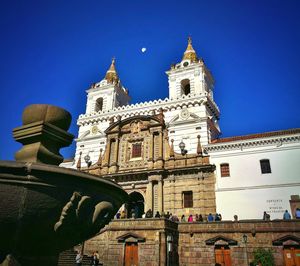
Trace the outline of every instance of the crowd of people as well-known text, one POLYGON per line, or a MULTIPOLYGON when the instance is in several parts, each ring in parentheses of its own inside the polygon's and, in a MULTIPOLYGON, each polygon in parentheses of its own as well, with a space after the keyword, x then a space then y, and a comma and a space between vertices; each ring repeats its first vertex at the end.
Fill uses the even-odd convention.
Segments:
MULTIPOLYGON (((192 214, 188 215, 183 214, 180 219, 179 219, 177 215, 170 213, 169 211, 165 213, 164 212, 160 213, 158 210, 154 215, 153 210, 149 209, 148 210, 145 214, 144 212, 140 217, 136 214, 139 212, 132 210, 131 213, 131 218, 164 218, 172 220, 170 221, 181 222, 206 222, 204 221, 211 222, 222 221, 222 215, 219 213, 214 214, 210 213, 206 216, 206 215, 197 214, 193 215, 192 214)), ((123 219, 127 218, 126 212, 123 209, 122 211, 117 213, 115 218, 118 219, 123 219)), ((285 210, 282 220, 288 220, 292 219, 292 217, 288 210, 285 210)), ((265 211, 264 210, 263 216, 263 220, 268 221, 270 221, 271 217, 270 214, 265 211)), ((295 219, 300 219, 300 208, 297 208, 295 212, 295 219)), ((234 214, 234 221, 238 221, 238 216, 234 214)))
MULTIPOLYGON (((219 213, 214 214, 210 213, 207 216, 199 214, 192 215, 192 214, 186 216, 183 214, 180 219, 179 219, 177 215, 170 213, 169 211, 165 213, 163 212, 161 213, 158 211, 154 214, 152 210, 150 209, 149 208, 147 212, 142 214, 141 218, 165 218, 175 222, 202 222, 206 221, 208 222, 221 221, 223 216, 219 213)), ((122 219, 126 218, 126 214, 124 210, 122 211, 117 213, 115 218, 118 219, 122 219)), ((135 214, 135 212, 131 212, 132 214, 131 218, 137 218, 135 214)))
MULTIPOLYGON (((284 211, 282 219, 285 220, 291 220, 292 218, 291 214, 287 211, 289 210, 285 210, 285 213, 284 211)), ((263 216, 263 220, 268 221, 270 221, 271 216, 265 211, 264 210, 263 216)), ((300 219, 300 208, 296 208, 294 217, 296 218, 294 219, 300 219)))

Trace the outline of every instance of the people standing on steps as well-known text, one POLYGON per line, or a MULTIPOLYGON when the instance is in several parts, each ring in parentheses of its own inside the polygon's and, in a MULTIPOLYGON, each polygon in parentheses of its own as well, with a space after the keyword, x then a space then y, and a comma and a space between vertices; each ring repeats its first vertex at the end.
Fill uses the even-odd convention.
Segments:
POLYGON ((81 251, 77 250, 77 253, 75 258, 75 262, 76 266, 81 266, 82 264, 82 256, 81 251))

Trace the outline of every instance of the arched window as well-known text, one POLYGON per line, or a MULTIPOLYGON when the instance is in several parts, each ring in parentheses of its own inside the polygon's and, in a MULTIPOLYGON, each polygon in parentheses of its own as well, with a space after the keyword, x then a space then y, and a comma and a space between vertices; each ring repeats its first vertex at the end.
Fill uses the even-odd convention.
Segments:
POLYGON ((190 94, 191 90, 190 92, 190 81, 189 79, 185 79, 181 81, 181 95, 186 95, 190 94))
POLYGON ((230 175, 230 171, 229 164, 227 163, 222 163, 220 166, 221 177, 229 177, 230 175))
POLYGON ((99 98, 96 100, 95 111, 95 112, 102 111, 103 105, 103 98, 101 98, 103 97, 99 98))
POLYGON ((262 159, 261 161, 260 159, 261 172, 262 174, 271 173, 271 170, 270 163, 269 159, 262 159))

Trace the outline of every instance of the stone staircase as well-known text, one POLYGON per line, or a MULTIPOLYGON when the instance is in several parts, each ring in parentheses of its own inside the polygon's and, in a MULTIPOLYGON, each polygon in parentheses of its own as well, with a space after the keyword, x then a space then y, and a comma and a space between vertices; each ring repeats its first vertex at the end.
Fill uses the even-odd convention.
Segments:
MULTIPOLYGON (((64 251, 61 253, 60 254, 57 266, 74 266, 75 264, 76 251, 73 248, 65 251, 64 251)), ((82 266, 90 266, 91 264, 91 257, 84 255, 83 257, 82 266)), ((98 264, 101 265, 103 264, 98 264)))

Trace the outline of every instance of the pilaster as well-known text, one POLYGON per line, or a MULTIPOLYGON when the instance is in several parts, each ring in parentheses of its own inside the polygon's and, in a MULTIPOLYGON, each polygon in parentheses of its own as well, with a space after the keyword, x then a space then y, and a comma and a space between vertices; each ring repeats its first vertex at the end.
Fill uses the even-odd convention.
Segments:
POLYGON ((153 184, 151 180, 150 180, 148 184, 147 185, 146 194, 145 211, 145 212, 149 210, 150 208, 153 212, 153 184))

